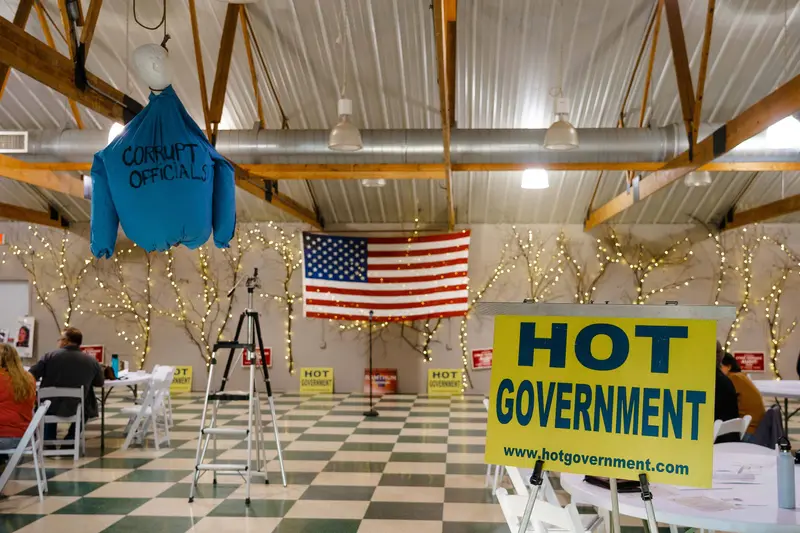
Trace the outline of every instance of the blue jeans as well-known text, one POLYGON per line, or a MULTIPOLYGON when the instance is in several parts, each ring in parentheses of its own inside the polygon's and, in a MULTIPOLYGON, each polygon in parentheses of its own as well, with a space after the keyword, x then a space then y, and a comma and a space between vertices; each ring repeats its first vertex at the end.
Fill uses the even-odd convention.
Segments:
MULTIPOLYGON (((57 440, 57 424, 53 423, 49 423, 44 425, 44 437, 45 441, 52 440, 57 440)), ((72 423, 69 428, 65 437, 63 440, 73 440, 75 435, 75 423, 72 423)))
MULTIPOLYGON (((0 450, 11 450, 15 449, 18 445, 21 439, 20 438, 0 437, 0 450)), ((4 456, 0 456, 0 461, 1 461, 4 456)))
POLYGON ((742 442, 749 443, 755 443, 755 439, 753 434, 745 433, 742 438, 742 442))

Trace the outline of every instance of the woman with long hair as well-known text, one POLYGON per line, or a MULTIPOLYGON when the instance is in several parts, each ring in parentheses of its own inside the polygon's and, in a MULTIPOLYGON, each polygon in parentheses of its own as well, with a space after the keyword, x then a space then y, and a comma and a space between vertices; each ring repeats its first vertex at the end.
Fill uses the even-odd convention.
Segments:
POLYGON ((36 395, 35 380, 33 376, 24 369, 16 349, 8 344, 0 344, 0 449, 8 449, 15 448, 24 434, 32 420, 36 395))

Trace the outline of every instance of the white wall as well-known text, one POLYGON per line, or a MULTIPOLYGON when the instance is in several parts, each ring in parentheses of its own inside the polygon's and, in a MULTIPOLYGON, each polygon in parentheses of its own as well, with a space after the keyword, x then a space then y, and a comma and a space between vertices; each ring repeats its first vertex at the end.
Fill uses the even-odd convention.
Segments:
MULTIPOLYGON (((616 229, 624 243, 641 242, 654 251, 663 251, 676 239, 690 235, 694 241, 692 261, 685 267, 676 267, 663 272, 655 271, 647 281, 646 290, 694 276, 689 286, 655 295, 648 303, 661 304, 668 300, 678 300, 681 304, 706 305, 713 303, 718 267, 714 244, 705 230, 680 226, 640 226, 616 229)), ((334 367, 336 391, 360 391, 369 348, 365 333, 338 331, 338 324, 302 318, 302 309, 294 310, 294 355, 296 368, 308 366, 334 367)), ((432 345, 433 359, 429 364, 399 336, 399 327, 386 328, 375 341, 375 367, 398 368, 398 385, 401 392, 425 392, 427 368, 458 368, 462 365, 459 341, 459 319, 450 319, 443 322, 432 345)), ((146 364, 193 365, 195 390, 205 388, 204 363, 200 354, 173 319, 158 316, 152 324, 152 349, 146 364)), ((472 225, 469 277, 474 288, 483 285, 497 265, 503 246, 512 240, 511 226, 472 225)), ((285 363, 284 311, 280 303, 264 298, 256 298, 256 307, 261 313, 265 345, 273 348, 275 360, 272 371, 273 386, 278 390, 298 390, 298 375, 290 376, 285 363)), ((134 360, 131 346, 116 336, 120 330, 132 331, 127 324, 90 314, 75 314, 71 323, 84 331, 85 344, 105 344, 108 353, 119 353, 122 358, 134 360)), ((530 228, 548 240, 542 252, 543 262, 555 254, 555 235, 564 230, 571 253, 591 271, 596 267, 595 239, 577 226, 518 228, 525 235, 530 228)), ((595 302, 629 303, 636 297, 629 267, 614 263, 596 288, 595 302)), ((245 259, 243 271, 259 267, 265 293, 280 293, 283 268, 274 251, 252 250, 245 259)), ((757 255, 753 291, 755 298, 762 298, 780 267, 787 263, 786 255, 766 244, 757 255)), ((522 262, 502 278, 488 291, 484 301, 520 301, 528 295, 528 284, 522 262)), ((750 306, 758 311, 746 318, 733 349, 768 350, 762 305, 755 302, 750 306)), ((202 290, 195 271, 196 253, 179 247, 176 251, 175 274, 188 299, 197 304, 202 290)), ((33 308, 37 323, 36 354, 41 355, 53 348, 58 332, 51 315, 35 302, 33 308)), ((492 347, 492 325, 490 319, 471 317, 468 323, 468 349, 492 347)), ((155 307, 162 309, 175 308, 175 298, 163 273, 164 258, 159 258, 153 276, 155 307)), ((793 274, 787 286, 781 317, 789 323, 800 314, 800 276, 793 274)), ((779 367, 785 378, 797 378, 794 369, 800 342, 800 334, 793 334, 785 344, 779 367)), ((797 226, 767 226, 764 230, 800 252, 800 233, 797 226)), ((566 272, 555 286, 549 301, 573 302, 574 282, 566 272)), ((0 280, 24 280, 29 276, 8 253, 0 269, 0 280)), ((7 223, 0 225, 9 242, 23 245, 29 241, 27 226, 7 223)), ((109 299, 98 289, 92 273, 80 292, 85 309, 91 299, 109 299)), ((726 275, 722 303, 736 299, 742 290, 741 283, 735 275, 726 275)), ((483 393, 489 388, 489 371, 473 371, 472 376, 475 387, 470 393, 483 393)), ((724 236, 729 264, 735 264, 739 235, 731 233, 724 236)), ((85 241, 78 240, 73 247, 70 260, 78 263, 88 256, 85 241)), ((236 319, 246 300, 242 289, 237 294, 228 335, 232 334, 236 319)), ((244 385, 245 371, 238 368, 233 379, 233 387, 244 385)), ((730 324, 719 324, 718 335, 723 341, 730 324)), ((223 297, 231 283, 226 278, 219 283, 223 297)), ((292 281, 295 291, 300 292, 300 271, 292 281)), ((131 278, 141 272, 140 265, 129 266, 131 278)), ((414 343, 417 336, 406 335, 414 343)))

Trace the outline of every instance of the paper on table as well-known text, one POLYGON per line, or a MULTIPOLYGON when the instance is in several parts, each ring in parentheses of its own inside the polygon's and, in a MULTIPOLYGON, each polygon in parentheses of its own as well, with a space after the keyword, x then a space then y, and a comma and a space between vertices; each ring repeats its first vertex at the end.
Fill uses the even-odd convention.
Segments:
POLYGON ((681 505, 702 511, 715 512, 729 510, 736 508, 734 504, 727 502, 704 496, 682 496, 672 498, 672 501, 681 505))
POLYGON ((755 474, 743 472, 726 472, 718 471, 713 473, 713 482, 716 484, 757 484, 760 482, 755 474))

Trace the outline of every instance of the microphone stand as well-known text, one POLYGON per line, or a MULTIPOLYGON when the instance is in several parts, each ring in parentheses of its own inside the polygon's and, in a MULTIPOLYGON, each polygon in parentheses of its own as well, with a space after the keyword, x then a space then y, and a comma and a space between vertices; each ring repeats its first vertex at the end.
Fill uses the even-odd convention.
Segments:
POLYGON ((374 312, 370 309, 369 316, 369 397, 370 407, 369 411, 364 412, 362 416, 369 417, 377 417, 379 414, 373 405, 373 388, 374 384, 373 363, 373 318, 374 312))

